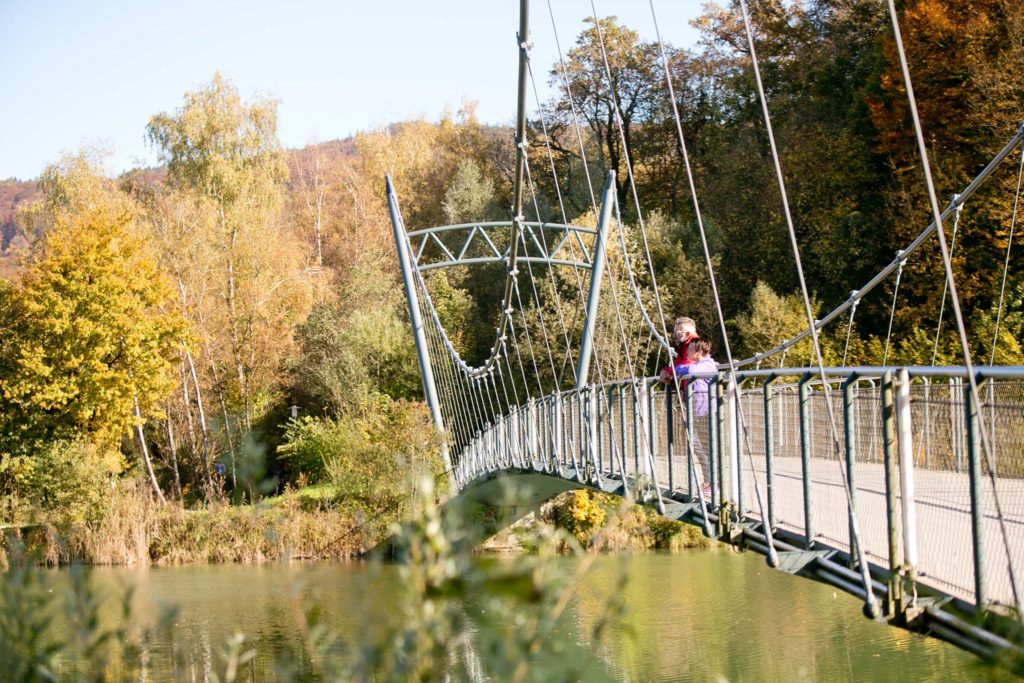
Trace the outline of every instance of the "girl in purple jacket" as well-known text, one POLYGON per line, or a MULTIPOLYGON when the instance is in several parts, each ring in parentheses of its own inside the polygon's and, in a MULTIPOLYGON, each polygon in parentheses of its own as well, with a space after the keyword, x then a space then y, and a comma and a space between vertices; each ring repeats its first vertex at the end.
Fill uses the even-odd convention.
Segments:
MULTIPOLYGON (((675 365, 675 373, 677 377, 689 373, 715 372, 718 368, 716 363, 710 354, 710 343, 706 340, 697 338, 688 343, 686 362, 675 365)), ((690 380, 689 384, 693 399, 693 415, 698 416, 704 416, 708 415, 710 378, 697 378, 690 380)))

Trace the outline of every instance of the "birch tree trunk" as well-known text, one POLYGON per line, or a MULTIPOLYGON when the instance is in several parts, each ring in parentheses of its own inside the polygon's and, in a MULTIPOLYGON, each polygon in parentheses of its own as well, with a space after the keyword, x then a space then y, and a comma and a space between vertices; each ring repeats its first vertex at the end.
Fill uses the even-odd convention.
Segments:
POLYGON ((177 455, 177 448, 170 416, 168 410, 168 415, 165 421, 169 447, 174 475, 175 490, 178 500, 183 500, 183 494, 177 455))
POLYGON ((209 458, 209 440, 206 420, 204 411, 199 383, 193 359, 189 351, 185 348, 185 356, 188 364, 196 395, 196 402, 202 437, 202 451, 205 476, 208 489, 208 493, 211 497, 214 492, 212 477, 209 458))
POLYGON ((166 504, 166 499, 157 481, 144 435, 142 418, 137 397, 133 397, 134 411, 136 419, 136 431, 144 462, 152 485, 161 504, 166 504))

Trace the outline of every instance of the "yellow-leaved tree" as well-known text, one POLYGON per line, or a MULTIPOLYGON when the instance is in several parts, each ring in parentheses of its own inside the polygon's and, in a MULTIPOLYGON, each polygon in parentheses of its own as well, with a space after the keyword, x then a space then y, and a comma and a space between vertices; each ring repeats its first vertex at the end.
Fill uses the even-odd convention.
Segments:
MULTIPOLYGON (((281 361, 291 348, 293 326, 305 318, 312 303, 317 264, 305 252, 301 235, 281 221, 280 213, 288 174, 285 155, 277 136, 277 101, 263 97, 245 103, 231 82, 217 73, 208 85, 185 94, 184 103, 176 112, 153 115, 146 132, 167 165, 169 193, 164 200, 190 204, 192 210, 176 218, 163 211, 165 232, 178 236, 162 245, 163 257, 176 274, 183 306, 195 325, 202 370, 208 374, 223 411, 226 430, 233 412, 242 431, 247 431, 271 402, 281 361), (181 259, 178 250, 189 250, 189 259, 181 259)), ((234 455, 233 439, 228 433, 228 446, 234 455)))
POLYGON ((0 286, 0 483, 9 494, 24 490, 48 503, 64 488, 77 487, 120 472, 125 467, 120 448, 122 438, 158 412, 158 405, 172 389, 177 350, 185 333, 184 321, 171 305, 173 290, 158 266, 145 228, 129 201, 92 168, 83 154, 51 167, 43 176, 44 198, 30 210, 30 216, 45 228, 13 281, 0 286))

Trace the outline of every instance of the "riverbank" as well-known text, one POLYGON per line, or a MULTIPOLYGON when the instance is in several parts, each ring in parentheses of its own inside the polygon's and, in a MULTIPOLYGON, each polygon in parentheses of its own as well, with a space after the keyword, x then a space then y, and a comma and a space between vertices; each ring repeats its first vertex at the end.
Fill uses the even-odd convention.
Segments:
MULTIPOLYGON (((143 485, 130 485, 112 495, 100 515, 88 520, 36 513, 29 523, 6 525, 0 536, 0 566, 7 566, 13 553, 36 564, 55 566, 74 564, 131 566, 276 562, 300 560, 340 560, 359 556, 387 535, 390 520, 366 514, 362 509, 337 500, 320 486, 294 490, 255 505, 231 505, 225 502, 190 509, 177 502, 158 503, 143 485)), ((695 527, 661 517, 652 507, 630 504, 615 496, 584 490, 564 492, 518 520, 501 520, 493 510, 474 522, 495 530, 478 548, 483 552, 521 553, 533 551, 539 526, 547 525, 567 531, 580 546, 592 552, 667 550, 710 547, 713 543, 695 527)))
POLYGON ((322 560, 351 558, 361 553, 387 525, 386 521, 370 519, 359 509, 312 496, 287 494, 256 505, 210 504, 201 508, 188 508, 176 502, 158 503, 143 488, 131 486, 113 496, 101 514, 91 519, 67 519, 55 514, 37 513, 30 523, 8 525, 3 534, 0 563, 6 565, 13 552, 35 563, 51 566, 73 564, 143 566, 206 563, 251 563, 297 560, 322 560))

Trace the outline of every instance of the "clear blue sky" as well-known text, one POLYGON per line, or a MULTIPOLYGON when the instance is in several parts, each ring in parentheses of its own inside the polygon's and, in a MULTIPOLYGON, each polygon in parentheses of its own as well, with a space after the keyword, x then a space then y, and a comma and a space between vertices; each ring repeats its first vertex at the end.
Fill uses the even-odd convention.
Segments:
MULTIPOLYGON (((510 122, 515 108, 517 0, 440 0, 434 3, 412 0, 296 0, 291 3, 267 0, 183 0, 154 2, 149 0, 0 0, 0 178, 32 178, 64 151, 97 141, 113 150, 108 167, 115 173, 135 165, 155 163, 155 156, 144 140, 144 128, 151 114, 178 108, 184 92, 209 81, 217 69, 236 83, 244 96, 266 92, 280 99, 279 135, 288 148, 338 138, 416 115, 436 119, 446 107, 457 109, 464 100, 477 100, 480 119, 492 123, 510 122)), ((557 58, 547 0, 532 0, 531 33, 535 73, 546 98, 548 69, 557 58)), ((655 0, 662 37, 678 46, 690 46, 697 36, 688 22, 699 13, 699 0, 655 0)), ((600 15, 614 14, 649 40, 655 35, 648 0, 595 0, 600 15)), ((563 49, 572 43, 590 12, 589 0, 551 0, 563 49)))

